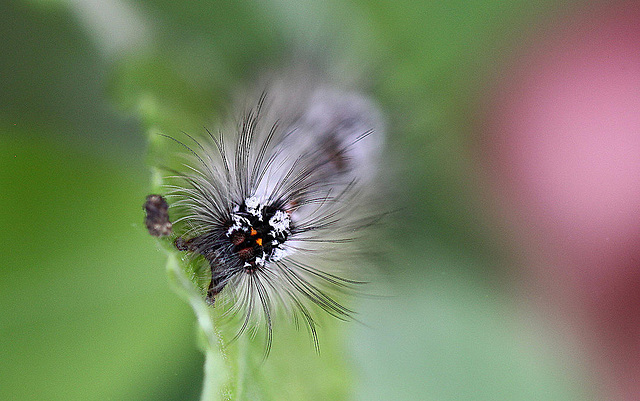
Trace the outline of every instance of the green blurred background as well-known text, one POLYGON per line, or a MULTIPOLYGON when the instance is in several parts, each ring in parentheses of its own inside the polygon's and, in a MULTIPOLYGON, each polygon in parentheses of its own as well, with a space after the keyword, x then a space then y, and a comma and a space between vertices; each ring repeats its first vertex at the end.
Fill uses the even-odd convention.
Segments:
POLYGON ((591 394, 581 362, 571 357, 556 337, 524 312, 510 286, 512 248, 485 212, 488 208, 475 180, 470 147, 473 142, 470 120, 485 84, 499 77, 500 66, 534 26, 583 5, 565 1, 335 1, 219 1, 187 3, 162 0, 140 2, 102 1, 1 1, 0 5, 0 243, 3 249, 0 273, 0 400, 195 400, 200 396, 203 358, 198 349, 195 322, 190 307, 171 291, 165 276, 165 257, 156 241, 144 233, 141 205, 150 187, 144 116, 152 114, 176 131, 198 132, 225 112, 233 91, 265 66, 276 65, 288 48, 308 42, 334 50, 335 63, 357 70, 360 63, 372 69, 371 91, 389 117, 389 164, 384 171, 399 212, 384 230, 386 248, 379 283, 391 297, 361 300, 358 310, 365 325, 349 324, 348 361, 353 372, 352 397, 361 400, 584 400, 591 394))

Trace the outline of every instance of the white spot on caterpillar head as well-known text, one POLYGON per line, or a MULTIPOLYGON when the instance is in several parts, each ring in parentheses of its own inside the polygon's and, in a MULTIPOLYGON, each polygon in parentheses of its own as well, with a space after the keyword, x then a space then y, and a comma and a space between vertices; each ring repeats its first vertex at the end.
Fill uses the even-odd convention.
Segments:
POLYGON ((245 204, 248 210, 249 209, 256 209, 260 204, 260 203, 257 197, 253 196, 245 199, 245 204))
POLYGON ((286 250, 279 247, 277 247, 272 250, 271 257, 270 256, 271 261, 276 261, 280 260, 289 255, 290 252, 286 250))
POLYGON ((262 220, 262 210, 264 206, 257 197, 253 196, 252 197, 246 198, 245 201, 245 205, 248 213, 249 213, 257 217, 261 222, 262 220))
POLYGON ((269 221, 269 225, 273 228, 276 233, 281 233, 285 232, 289 230, 290 224, 290 217, 288 213, 278 210, 274 215, 269 221))

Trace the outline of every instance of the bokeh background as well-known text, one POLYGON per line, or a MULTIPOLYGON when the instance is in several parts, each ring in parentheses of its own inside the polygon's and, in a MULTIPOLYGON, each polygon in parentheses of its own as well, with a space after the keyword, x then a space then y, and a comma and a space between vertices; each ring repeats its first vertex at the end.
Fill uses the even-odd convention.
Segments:
POLYGON ((383 229, 377 284, 390 296, 362 300, 358 308, 361 324, 348 324, 349 398, 363 400, 640 400, 640 51, 640 8, 635 1, 365 1, 218 1, 200 2, 97 0, 1 1, 0 7, 0 400, 196 400, 201 390, 203 357, 198 349, 193 311, 168 286, 161 247, 144 232, 141 205, 151 186, 146 159, 145 115, 167 120, 163 128, 196 132, 225 112, 235 89, 266 66, 278 65, 291 47, 321 47, 336 70, 366 71, 369 90, 389 117, 388 152, 382 178, 394 213, 383 229))

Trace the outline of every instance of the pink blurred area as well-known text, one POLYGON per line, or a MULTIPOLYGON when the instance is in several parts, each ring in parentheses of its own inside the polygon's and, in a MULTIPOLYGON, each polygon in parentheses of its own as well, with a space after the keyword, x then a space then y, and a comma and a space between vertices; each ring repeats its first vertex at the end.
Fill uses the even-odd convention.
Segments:
POLYGON ((530 47, 519 51, 517 61, 506 70, 492 95, 484 117, 485 163, 494 179, 499 194, 511 210, 523 249, 528 249, 527 269, 538 297, 550 300, 546 307, 556 309, 567 325, 571 326, 593 362, 592 373, 601 378, 607 399, 640 400, 640 4, 636 2, 606 4, 568 16, 551 28, 537 33, 530 47))

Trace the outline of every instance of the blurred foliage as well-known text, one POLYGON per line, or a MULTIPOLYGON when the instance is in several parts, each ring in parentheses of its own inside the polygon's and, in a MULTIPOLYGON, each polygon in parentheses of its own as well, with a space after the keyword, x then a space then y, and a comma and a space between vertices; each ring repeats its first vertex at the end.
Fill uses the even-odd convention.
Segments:
POLYGON ((482 188, 476 188, 469 138, 470 117, 487 80, 497 78, 500 62, 509 57, 509 49, 528 34, 524 28, 576 6, 570 2, 504 2, 493 0, 422 2, 404 0, 325 2, 275 0, 267 3, 222 1, 190 3, 157 0, 129 4, 150 27, 150 40, 143 46, 123 50, 117 57, 106 55, 78 16, 79 3, 47 0, 0 3, 0 98, 3 105, 0 115, 0 226, 3 259, 0 270, 0 399, 163 400, 197 399, 201 390, 202 364, 192 311, 168 288, 164 271, 165 253, 143 230, 141 204, 149 190, 144 133, 200 132, 224 115, 235 89, 281 61, 287 49, 309 38, 317 46, 336 50, 333 61, 357 68, 361 63, 372 67, 370 88, 390 118, 388 175, 394 175, 391 193, 403 211, 391 219, 381 285, 393 296, 360 301, 362 325, 326 321, 318 357, 304 332, 277 332, 271 359, 263 364, 234 348, 231 356, 239 363, 249 357, 249 368, 234 376, 246 399, 344 399, 354 394, 356 399, 493 400, 587 400, 580 364, 558 351, 553 337, 522 316, 503 283, 509 254, 483 210, 482 188))
POLYGON ((0 272, 0 298, 2 306, 0 317, 0 398, 8 400, 53 399, 103 400, 108 399, 180 399, 184 396, 197 397, 201 359, 194 347, 193 323, 187 306, 176 302, 167 285, 162 268, 164 258, 152 240, 146 236, 141 222, 140 199, 144 199, 145 176, 140 172, 132 172, 121 163, 110 163, 81 154, 56 142, 53 135, 30 139, 21 129, 11 129, 11 135, 3 135, 0 209, 11 212, 0 214, 3 262, 0 272))

